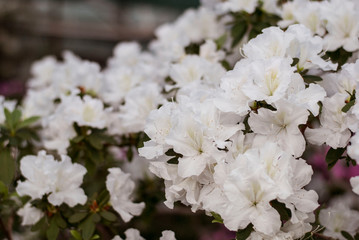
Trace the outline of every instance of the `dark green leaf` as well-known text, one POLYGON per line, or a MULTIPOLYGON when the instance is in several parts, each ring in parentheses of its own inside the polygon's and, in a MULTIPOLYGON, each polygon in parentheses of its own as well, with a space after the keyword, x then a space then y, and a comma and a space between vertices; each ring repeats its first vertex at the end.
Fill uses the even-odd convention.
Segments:
POLYGON ((294 66, 298 64, 299 60, 298 58, 293 58, 293 62, 292 62, 291 66, 294 66))
POLYGON ((109 202, 110 196, 109 192, 106 190, 105 190, 101 192, 98 198, 99 206, 101 208, 107 204, 109 202))
POLYGON ((14 125, 15 126, 20 122, 22 113, 21 112, 19 109, 15 109, 11 114, 12 120, 12 122, 14 125))
POLYGON ((345 149, 346 148, 338 148, 336 149, 330 148, 326 156, 326 162, 328 165, 328 169, 331 169, 336 163, 342 155, 344 153, 345 149))
POLYGON ((274 200, 270 202, 271 206, 275 209, 276 209, 280 216, 281 221, 288 221, 291 217, 291 211, 287 208, 286 208, 285 204, 280 202, 276 200, 274 200))
POLYGON ((131 146, 130 146, 127 151, 126 154, 127 159, 130 163, 132 161, 133 155, 133 151, 131 146))
POLYGON ((117 216, 113 213, 108 211, 103 211, 99 213, 101 214, 100 215, 105 219, 111 222, 115 221, 117 220, 117 216))
POLYGON ((86 212, 78 212, 80 213, 76 213, 72 215, 69 219, 69 222, 72 223, 76 223, 81 221, 89 214, 86 212))
POLYGON ((102 140, 100 136, 93 134, 91 135, 90 135, 86 138, 89 142, 91 146, 98 150, 101 150, 103 147, 102 140))
POLYGON ((222 36, 215 40, 215 42, 217 46, 217 50, 222 49, 223 45, 224 45, 227 39, 227 35, 225 34, 222 35, 222 36))
POLYGON ((41 218, 36 224, 31 227, 31 231, 38 231, 43 228, 45 227, 46 223, 46 218, 45 216, 41 218))
POLYGON ((304 80, 307 84, 313 83, 324 80, 321 78, 321 77, 313 75, 306 75, 302 76, 304 80))
POLYGON ((246 240, 250 235, 253 229, 253 225, 251 224, 249 224, 245 229, 239 230, 237 231, 236 236, 236 240, 246 240))
POLYGON ((1 181, 7 185, 9 185, 14 177, 15 171, 15 161, 12 157, 9 150, 2 150, 4 151, 0 152, 0 181, 1 181))
POLYGON ((341 234, 348 240, 355 240, 349 233, 345 231, 341 231, 341 234))
POLYGON ((56 223, 58 227, 63 228, 63 229, 67 227, 67 223, 66 222, 63 218, 60 213, 57 213, 54 217, 56 223))
POLYGON ((90 216, 81 224, 82 234, 82 238, 85 240, 90 240, 93 235, 95 231, 95 223, 93 222, 93 218, 94 217, 90 216))
POLYGON ((220 215, 214 212, 211 212, 211 213, 214 218, 214 220, 212 220, 212 223, 222 223, 223 225, 223 220, 220 215))
POLYGON ((40 119, 41 118, 37 116, 33 116, 33 117, 28 118, 24 120, 18 124, 17 129, 24 128, 22 127, 27 127, 33 123, 34 123, 40 119))
POLYGON ((96 223, 100 222, 101 218, 99 214, 98 213, 94 213, 92 217, 94 222, 96 223))
POLYGON ((77 143, 81 142, 85 137, 83 135, 79 135, 79 136, 74 137, 76 138, 71 139, 72 142, 77 143))
POLYGON ((49 227, 46 232, 47 239, 50 240, 56 240, 59 233, 59 228, 54 220, 52 220, 49 227))
POLYGON ((8 189, 6 185, 1 181, 0 182, 0 197, 2 194, 5 198, 8 194, 8 189))
POLYGON ((349 111, 351 107, 355 104, 355 100, 353 100, 349 101, 341 110, 343 110, 341 111, 345 113, 349 111))
POLYGON ((241 41, 245 34, 247 30, 248 26, 248 24, 244 21, 238 21, 240 22, 236 22, 234 26, 232 27, 231 31, 231 35, 233 39, 232 43, 232 47, 234 47, 241 41))

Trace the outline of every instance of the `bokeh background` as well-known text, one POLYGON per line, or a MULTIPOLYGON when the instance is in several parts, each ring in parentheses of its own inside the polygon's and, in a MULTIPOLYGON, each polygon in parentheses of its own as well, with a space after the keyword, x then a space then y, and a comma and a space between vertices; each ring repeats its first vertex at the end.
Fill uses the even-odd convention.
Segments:
POLYGON ((199 0, 0 0, 0 94, 12 97, 21 97, 25 91, 25 83, 29 76, 31 63, 47 55, 53 55, 60 57, 64 49, 70 50, 81 57, 90 60, 98 62, 103 66, 111 55, 114 47, 119 41, 138 41, 144 45, 152 39, 155 28, 160 25, 173 20, 187 8, 199 6, 199 0))

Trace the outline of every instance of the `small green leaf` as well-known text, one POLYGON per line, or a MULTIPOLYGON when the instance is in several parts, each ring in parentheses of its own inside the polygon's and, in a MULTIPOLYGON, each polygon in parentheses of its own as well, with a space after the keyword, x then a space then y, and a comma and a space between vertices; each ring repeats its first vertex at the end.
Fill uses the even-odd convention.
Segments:
POLYGON ((14 177, 15 173, 15 161, 12 157, 9 150, 2 150, 4 151, 0 152, 0 182, 1 180, 4 184, 9 185, 14 177))
POLYGON ((56 240, 59 233, 59 228, 54 220, 53 219, 50 223, 50 225, 46 232, 47 239, 52 240, 56 240))
POLYGON ((109 202, 110 196, 109 192, 105 189, 106 190, 102 191, 98 197, 99 207, 101 208, 107 204, 109 202))
POLYGON ((349 111, 351 107, 355 104, 355 100, 353 100, 349 101, 341 110, 343 110, 341 111, 345 113, 349 111))
POLYGON ((72 223, 77 223, 83 220, 88 214, 87 212, 78 212, 80 213, 76 213, 72 215, 69 219, 69 222, 72 223))
POLYGON ((223 220, 220 215, 214 212, 211 212, 211 213, 214 218, 214 220, 212 220, 212 223, 219 223, 223 224, 223 220))
POLYGON ((96 234, 90 239, 93 240, 100 239, 100 236, 97 234, 96 234))
POLYGON ((46 221, 46 217, 42 217, 36 224, 31 227, 31 231, 38 231, 43 228, 45 227, 46 221))
POLYGON ((83 135, 79 135, 79 136, 74 137, 76 138, 71 139, 72 142, 77 143, 81 142, 85 137, 83 135))
POLYGON ((321 77, 313 75, 306 75, 302 76, 304 80, 307 84, 313 83, 324 80, 321 78, 321 77))
POLYGON ((67 227, 67 223, 66 222, 63 218, 60 213, 57 213, 54 217, 56 223, 58 227, 63 228, 63 229, 67 227))
POLYGON ((227 35, 225 34, 222 35, 222 36, 215 40, 215 42, 217 46, 217 50, 222 49, 223 45, 224 45, 227 39, 227 35))
POLYGON ((249 224, 245 229, 239 230, 237 231, 236 236, 236 240, 246 240, 250 235, 253 229, 253 225, 251 224, 249 224))
POLYGON ((345 231, 341 231, 341 234, 348 240, 355 240, 349 233, 345 231))
POLYGON ((17 129, 24 128, 22 127, 27 127, 33 123, 34 123, 40 119, 40 117, 38 116, 34 116, 29 118, 28 118, 24 120, 18 124, 17 129))
POLYGON ((1 181, 0 182, 0 196, 3 195, 5 197, 7 197, 8 193, 8 189, 6 185, 1 181))
POLYGON ((93 220, 96 224, 97 223, 101 221, 101 218, 99 214, 98 213, 94 213, 93 216, 93 220))
POLYGON ((336 163, 342 155, 344 153, 345 149, 346 148, 338 148, 336 149, 330 148, 328 152, 327 153, 326 157, 326 161, 328 165, 328 169, 331 169, 336 163))
POLYGON ((101 150, 103 147, 102 141, 101 137, 98 136, 94 134, 90 135, 86 138, 92 147, 93 147, 98 150, 101 150))
POLYGON ((70 230, 70 232, 72 236, 73 237, 77 240, 82 240, 81 234, 77 231, 75 230, 70 230))
POLYGON ((12 121, 12 122, 14 125, 15 126, 20 122, 22 114, 20 110, 18 109, 13 109, 15 110, 11 113, 12 121))
POLYGON ((231 35, 233 39, 232 43, 232 47, 234 47, 241 41, 245 34, 248 28, 248 24, 244 21, 239 21, 235 23, 231 30, 231 35))
POLYGON ((113 222, 117 220, 117 216, 113 213, 108 211, 104 211, 100 212, 100 215, 105 219, 111 222, 113 222))
POLYGON ((291 66, 294 66, 298 64, 299 60, 298 58, 293 58, 293 62, 292 62, 291 66))
POLYGON ((93 222, 93 218, 94 217, 90 216, 81 224, 82 234, 82 238, 85 240, 90 240, 93 235, 95 231, 95 223, 93 222))

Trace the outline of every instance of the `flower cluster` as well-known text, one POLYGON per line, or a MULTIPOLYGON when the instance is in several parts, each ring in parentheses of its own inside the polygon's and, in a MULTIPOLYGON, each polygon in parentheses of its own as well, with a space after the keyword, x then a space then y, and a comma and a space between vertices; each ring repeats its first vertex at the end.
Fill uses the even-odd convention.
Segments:
MULTIPOLYGON (((154 182, 153 174, 164 180, 165 205, 173 210, 176 201, 189 206, 193 212, 201 210, 232 231, 237 231, 237 239, 300 239, 317 234, 343 239, 357 238, 359 213, 343 197, 321 210, 322 201, 310 185, 314 171, 308 163, 313 145, 328 145, 329 150, 325 159, 329 169, 343 161, 347 166, 359 164, 359 106, 356 100, 359 96, 359 4, 352 0, 341 1, 337 0, 320 1, 296 0, 280 4, 275 0, 202 0, 200 8, 188 10, 172 23, 162 25, 155 32, 156 37, 144 51, 139 43, 129 42, 118 44, 104 69, 96 63, 81 59, 70 52, 64 52, 62 62, 53 57, 46 57, 33 64, 27 93, 21 104, 0 97, 0 158, 11 174, 0 171, 0 203, 15 203, 8 193, 13 188, 21 198, 17 214, 22 217, 22 225, 34 225, 33 229, 43 231, 48 239, 55 239, 62 233, 75 239, 123 239, 109 224, 133 221, 147 210, 147 200, 139 198, 137 183, 146 179, 154 182), (54 160, 60 154, 61 161, 54 160), (16 160, 20 167, 16 170, 16 160)), ((359 176, 354 176, 346 186, 359 196, 359 176)), ((140 232, 132 228, 124 232, 126 239, 141 240, 140 232)), ((161 240, 175 240, 173 231, 164 231, 161 240)))

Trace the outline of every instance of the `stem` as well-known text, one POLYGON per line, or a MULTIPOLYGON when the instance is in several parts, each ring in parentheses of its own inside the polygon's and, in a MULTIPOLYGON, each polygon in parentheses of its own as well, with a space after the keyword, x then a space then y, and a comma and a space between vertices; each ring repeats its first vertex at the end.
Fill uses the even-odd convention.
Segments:
POLYGON ((0 217, 0 227, 3 231, 5 235, 8 240, 13 240, 11 230, 7 229, 7 228, 2 219, 0 217))

